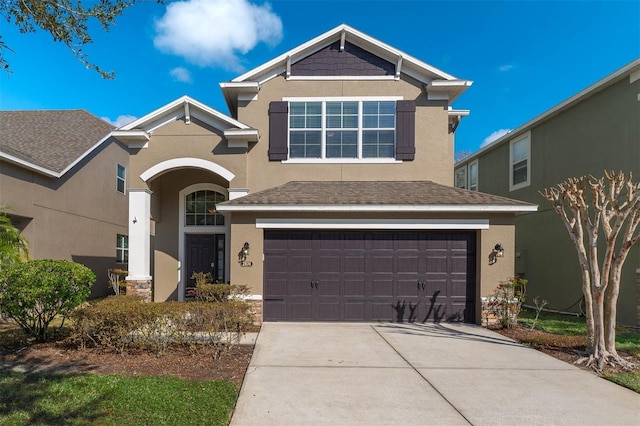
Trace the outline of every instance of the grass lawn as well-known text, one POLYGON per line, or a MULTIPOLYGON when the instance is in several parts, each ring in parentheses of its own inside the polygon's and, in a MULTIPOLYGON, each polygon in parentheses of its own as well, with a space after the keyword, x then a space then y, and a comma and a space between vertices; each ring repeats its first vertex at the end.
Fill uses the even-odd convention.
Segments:
POLYGON ((238 394, 232 383, 223 381, 189 382, 171 377, 129 377, 110 375, 57 375, 25 374, 0 370, 0 425, 46 425, 57 424, 80 425, 103 425, 122 424, 130 426, 139 425, 226 425, 238 394))
MULTIPOLYGON (((536 328, 553 334, 573 336, 578 335, 586 336, 586 322, 584 317, 577 317, 573 316, 542 312, 536 323, 536 328)), ((640 364, 640 333, 635 330, 622 327, 618 327, 616 334, 616 349, 620 352, 626 352, 637 358, 636 364, 640 364)), ((605 378, 640 393, 640 368, 630 372, 608 374, 604 375, 605 378)), ((535 311, 531 309, 523 309, 519 318, 519 323, 530 327, 535 317, 535 311)))

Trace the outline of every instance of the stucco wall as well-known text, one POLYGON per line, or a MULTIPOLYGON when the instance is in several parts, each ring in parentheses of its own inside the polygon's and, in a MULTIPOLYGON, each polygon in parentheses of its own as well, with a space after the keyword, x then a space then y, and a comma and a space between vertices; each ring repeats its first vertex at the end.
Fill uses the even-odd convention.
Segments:
POLYGON ((447 103, 443 101, 428 101, 421 85, 413 81, 288 81, 281 76, 269 81, 262 86, 257 99, 248 103, 241 103, 238 109, 238 120, 260 130, 260 142, 250 145, 247 165, 249 189, 254 192, 292 181, 301 180, 313 181, 322 180, 431 180, 438 183, 452 185, 452 172, 453 144, 448 129, 447 103), (406 100, 415 100, 417 105, 416 118, 416 160, 393 164, 283 164, 279 161, 268 161, 267 153, 269 142, 269 120, 268 111, 270 102, 288 97, 348 97, 351 96, 401 96, 406 100))
POLYGON ((93 297, 105 295, 110 291, 107 282, 107 268, 127 266, 115 264, 117 234, 127 235, 127 195, 116 191, 116 164, 121 164, 128 168, 128 155, 125 148, 114 140, 109 140, 61 178, 50 178, 4 162, 0 166, 0 203, 10 205, 12 214, 23 216, 17 225, 29 243, 30 256, 34 259, 63 259, 76 261, 90 267, 98 277, 92 293, 93 297))

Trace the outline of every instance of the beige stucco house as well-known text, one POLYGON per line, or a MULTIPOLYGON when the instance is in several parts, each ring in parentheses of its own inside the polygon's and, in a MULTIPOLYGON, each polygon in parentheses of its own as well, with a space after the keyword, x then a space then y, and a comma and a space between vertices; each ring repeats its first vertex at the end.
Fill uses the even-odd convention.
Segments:
POLYGON ((83 110, 53 111, 0 111, 0 204, 8 207, 12 221, 21 231, 29 243, 30 256, 35 259, 47 258, 72 260, 87 265, 96 273, 97 281, 92 292, 93 297, 108 295, 107 268, 127 268, 127 213, 128 199, 126 185, 129 156, 127 148, 110 135, 114 126, 83 110))
POLYGON ((113 136, 129 149, 128 191, 129 287, 158 301, 186 299, 193 272, 210 272, 218 281, 249 285, 252 301, 263 308, 264 321, 480 321, 480 299, 514 273, 515 215, 535 210, 536 205, 453 187, 453 147, 455 130, 468 111, 453 108, 452 103, 472 85, 343 24, 220 86, 231 113, 227 116, 185 96, 113 132, 113 136), (507 255, 491 262, 496 244, 501 244, 507 255))
MULTIPOLYGON (((582 296, 581 289, 581 277, 577 255, 562 222, 550 205, 538 192, 571 178, 588 175, 603 176, 604 170, 631 172, 636 179, 640 174, 640 59, 636 59, 554 107, 529 121, 455 165, 455 186, 490 193, 541 205, 538 212, 518 217, 516 221, 516 272, 529 280, 528 296, 549 300, 547 308, 564 311, 580 312, 582 296)), ((617 313, 619 323, 640 326, 640 250, 636 246, 630 253, 624 265, 617 313)))

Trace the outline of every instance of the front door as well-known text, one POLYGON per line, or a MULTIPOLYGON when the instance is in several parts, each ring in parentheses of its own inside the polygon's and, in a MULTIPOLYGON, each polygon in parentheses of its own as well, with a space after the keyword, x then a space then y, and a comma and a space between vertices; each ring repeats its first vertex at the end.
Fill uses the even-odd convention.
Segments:
POLYGON ((195 286, 195 280, 191 278, 194 272, 211 273, 212 279, 216 282, 224 282, 225 272, 224 268, 225 262, 225 234, 185 234, 186 242, 186 275, 185 296, 189 296, 192 290, 195 286))

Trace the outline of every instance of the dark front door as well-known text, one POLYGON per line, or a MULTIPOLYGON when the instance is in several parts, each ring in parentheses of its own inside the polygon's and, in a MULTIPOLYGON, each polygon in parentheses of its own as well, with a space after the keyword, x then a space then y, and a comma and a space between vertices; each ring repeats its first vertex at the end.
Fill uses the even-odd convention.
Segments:
POLYGON ((268 321, 395 321, 406 322, 421 321, 460 321, 473 322, 475 315, 475 234, 471 232, 396 231, 265 231, 264 318, 268 321))
POLYGON ((186 284, 185 289, 187 297, 190 293, 190 290, 195 287, 195 280, 191 278, 194 272, 211 273, 212 279, 218 282, 224 282, 225 270, 225 238, 224 234, 186 234, 185 238, 186 254, 186 284))

